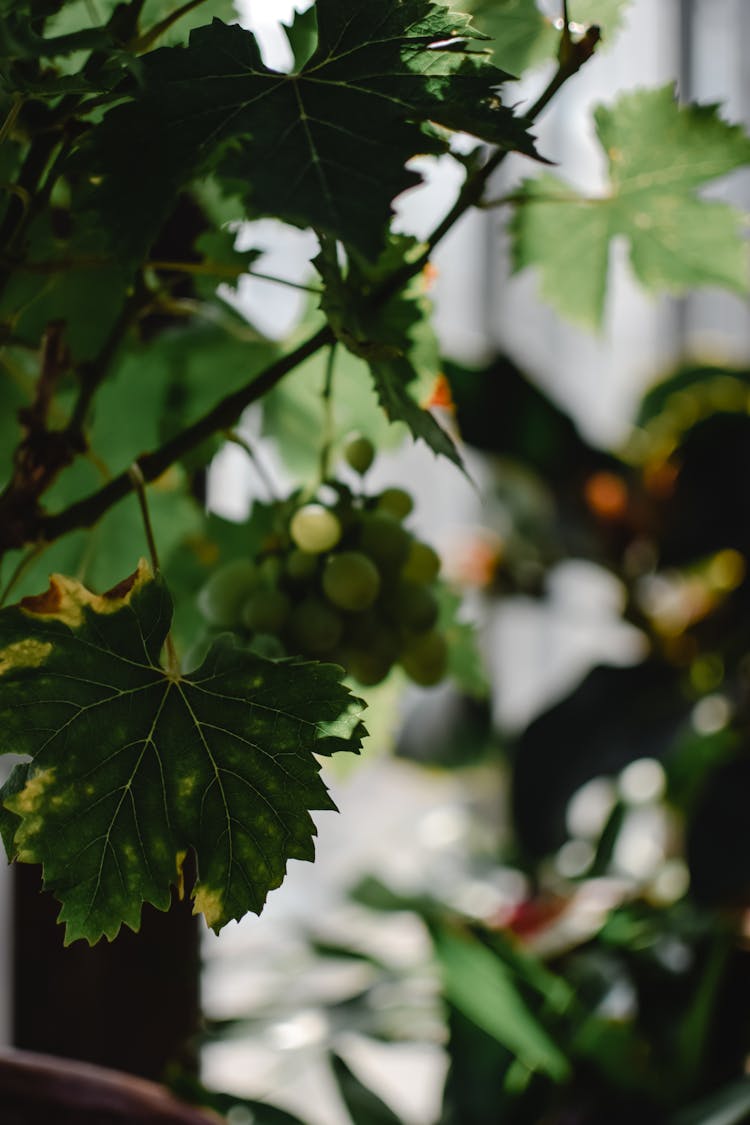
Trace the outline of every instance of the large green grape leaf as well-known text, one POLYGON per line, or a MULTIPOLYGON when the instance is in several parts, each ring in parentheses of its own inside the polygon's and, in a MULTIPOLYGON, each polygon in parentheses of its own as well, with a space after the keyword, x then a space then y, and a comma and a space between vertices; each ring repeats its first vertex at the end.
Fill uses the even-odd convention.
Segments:
POLYGON ((109 112, 96 132, 85 161, 102 180, 92 193, 92 203, 109 225, 116 250, 133 259, 155 234, 176 192, 187 180, 218 165, 221 174, 240 185, 251 213, 275 216, 296 225, 320 229, 375 256, 398 193, 421 182, 418 174, 404 166, 414 155, 443 150, 444 143, 421 127, 429 120, 450 129, 466 131, 498 145, 534 153, 523 121, 501 104, 495 88, 506 76, 469 45, 474 35, 467 18, 426 0, 317 0, 317 48, 298 73, 282 74, 266 68, 252 33, 217 20, 193 31, 187 48, 163 48, 143 57, 142 83, 133 100, 109 112))
POLYGON ((269 890, 281 884, 289 858, 312 860, 315 829, 308 809, 334 809, 313 755, 358 749, 363 731, 354 700, 338 680, 342 670, 330 665, 266 661, 243 649, 227 634, 216 639, 199 670, 185 677, 159 663, 173 609, 165 586, 142 562, 134 575, 106 595, 96 596, 72 579, 55 575, 47 593, 0 612, 0 708, 3 752, 30 756, 29 763, 16 767, 0 793, 4 807, 0 824, 8 853, 22 862, 43 863, 45 884, 63 904, 59 919, 67 923, 66 940, 114 938, 123 922, 137 930, 144 901, 166 910, 187 849, 195 852, 198 870, 193 906, 214 930, 250 911, 260 913, 269 890))
POLYGON ((554 175, 546 174, 522 184, 522 199, 511 223, 515 269, 538 266, 543 296, 566 317, 589 326, 600 325, 604 311, 611 240, 622 235, 629 241, 631 262, 636 276, 646 288, 678 293, 697 286, 717 285, 742 293, 748 289, 748 252, 741 235, 742 215, 729 204, 701 199, 696 193, 705 184, 750 162, 750 140, 742 128, 722 121, 715 105, 678 106, 671 84, 658 89, 627 92, 611 107, 600 106, 595 114, 598 137, 607 155, 610 181, 606 195, 588 199, 554 175))

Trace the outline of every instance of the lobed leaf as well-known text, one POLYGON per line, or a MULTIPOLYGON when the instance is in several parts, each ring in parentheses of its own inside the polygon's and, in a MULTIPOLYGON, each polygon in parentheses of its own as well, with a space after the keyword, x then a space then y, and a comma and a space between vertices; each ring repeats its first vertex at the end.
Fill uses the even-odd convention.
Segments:
POLYGON ((426 122, 466 131, 495 144, 533 154, 533 146, 522 121, 500 103, 495 87, 507 76, 469 46, 473 36, 468 19, 428 0, 317 0, 317 47, 297 73, 283 74, 266 68, 253 34, 219 20, 191 32, 188 48, 163 48, 143 57, 143 82, 131 101, 112 110, 96 131, 86 158, 103 181, 92 193, 92 204, 111 227, 115 249, 132 258, 150 243, 179 188, 196 175, 214 168, 240 188, 250 213, 270 215, 302 227, 314 227, 348 243, 372 258, 378 252, 396 194, 421 182, 418 174, 404 166, 413 155, 442 151, 445 142, 423 131, 426 122))
POLYGON ((540 268, 542 294, 560 313, 584 325, 597 326, 603 319, 611 242, 618 235, 628 240, 632 267, 644 287, 678 293, 700 285, 718 285, 742 293, 748 288, 748 251, 741 237, 742 215, 728 204, 701 199, 696 193, 700 187, 750 162, 750 140, 742 128, 722 121, 715 105, 678 106, 671 84, 660 89, 627 92, 611 107, 600 106, 595 113, 598 138, 607 155, 610 179, 609 192, 598 198, 586 198, 555 176, 545 174, 522 185, 522 199, 511 225, 515 270, 531 265, 540 268))
POLYGON ((267 661, 245 650, 228 635, 217 638, 199 669, 186 677, 163 667, 159 659, 173 613, 167 587, 141 563, 136 573, 107 595, 96 596, 72 579, 54 575, 47 593, 0 612, 0 711, 3 727, 2 752, 26 755, 31 761, 16 767, 0 793, 4 807, 0 827, 8 853, 22 862, 43 863, 45 884, 63 904, 59 919, 67 923, 66 940, 114 938, 123 923, 137 930, 144 901, 166 910, 172 885, 180 885, 182 859, 189 848, 195 852, 199 877, 193 892, 195 908, 214 930, 250 911, 260 914, 269 891, 282 882, 288 858, 313 859, 315 829, 308 810, 335 808, 321 779, 315 755, 359 748, 363 731, 354 700, 339 681, 341 670, 330 665, 267 661))

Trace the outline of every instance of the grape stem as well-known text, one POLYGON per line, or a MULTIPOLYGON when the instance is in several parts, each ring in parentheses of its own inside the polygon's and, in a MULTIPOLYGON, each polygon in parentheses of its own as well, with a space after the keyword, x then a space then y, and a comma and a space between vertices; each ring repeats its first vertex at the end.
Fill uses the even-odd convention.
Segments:
POLYGON ((322 392, 323 408, 324 415, 319 465, 320 479, 321 485, 329 476, 331 450, 333 442, 334 423, 332 394, 334 377, 337 343, 333 342, 329 349, 327 359, 324 384, 322 392))
POLYGON ((224 432, 226 439, 242 448, 248 457, 263 485, 270 501, 277 501, 279 497, 274 485, 270 474, 264 465, 257 452, 245 437, 235 429, 229 429, 224 432))
MULTIPOLYGON (((161 568, 146 495, 145 480, 138 461, 134 461, 127 471, 138 500, 146 539, 154 572, 158 576, 161 572, 161 568)), ((170 628, 165 640, 165 647, 167 659, 167 673, 171 679, 179 679, 180 673, 180 666, 170 628)))
POLYGON ((5 604, 12 591, 34 560, 50 545, 43 541, 37 543, 26 552, 18 562, 0 596, 0 608, 5 604))

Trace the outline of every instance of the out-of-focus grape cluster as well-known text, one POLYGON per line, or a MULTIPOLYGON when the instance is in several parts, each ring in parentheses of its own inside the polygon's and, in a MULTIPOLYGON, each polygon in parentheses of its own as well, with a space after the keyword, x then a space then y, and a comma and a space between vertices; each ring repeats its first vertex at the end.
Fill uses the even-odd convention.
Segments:
MULTIPOLYGON (((294 503, 287 500, 278 502, 276 529, 257 556, 233 559, 215 570, 200 592, 197 604, 210 627, 235 631, 247 638, 260 654, 269 658, 298 655, 338 663, 363 686, 379 684, 397 663, 417 685, 432 686, 444 677, 447 667, 447 641, 438 627, 439 605, 436 588, 441 561, 432 547, 416 538, 403 523, 413 509, 412 497, 402 488, 390 487, 374 495, 357 494, 338 480, 328 484, 325 497, 294 503)), ((344 458, 355 472, 364 476, 374 460, 374 448, 367 438, 354 435, 344 447, 344 458)))

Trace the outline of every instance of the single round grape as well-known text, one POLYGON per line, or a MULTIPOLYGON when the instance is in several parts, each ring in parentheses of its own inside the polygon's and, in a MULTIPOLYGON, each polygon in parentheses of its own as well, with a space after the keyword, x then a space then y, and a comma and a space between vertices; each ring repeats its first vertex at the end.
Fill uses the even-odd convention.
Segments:
POLYGON ((381 580, 376 566, 367 556, 355 551, 345 551, 329 555, 325 563, 322 578, 322 587, 327 598, 339 608, 350 611, 362 611, 372 605, 379 593, 381 580))
POLYGON ((334 512, 320 504, 312 503, 302 507, 295 512, 290 522, 289 528, 290 534, 296 546, 309 553, 318 554, 331 550, 339 541, 342 530, 340 521, 334 512))
POLYGON ((436 579, 440 571, 441 563, 439 556, 430 545, 413 539, 401 573, 404 579, 421 584, 429 584, 436 579))
POLYGON ((259 563, 258 567, 262 580, 262 584, 267 588, 273 588, 277 586, 280 580, 282 574, 283 564, 281 557, 276 553, 265 556, 259 563))
POLYGON ((281 630, 289 614, 291 604, 288 596, 281 590, 274 588, 262 588, 255 591, 243 605, 241 613, 241 622, 248 629, 255 633, 268 634, 276 634, 281 630))
POLYGON ((446 674, 448 650, 445 637, 437 631, 431 631, 413 638, 401 654, 400 662, 407 675, 416 683, 422 686, 432 686, 438 683, 446 674))
POLYGON ((348 673, 364 686, 373 686, 383 681, 391 670, 393 663, 385 654, 364 650, 354 649, 347 651, 345 658, 345 666, 348 673))
POLYGON ((439 611, 437 600, 431 590, 426 586, 402 579, 388 594, 384 601, 387 613, 396 624, 410 631, 421 632, 431 629, 437 622, 439 611))
POLYGON ((312 578, 317 568, 319 556, 295 547, 288 555, 285 561, 285 573, 292 581, 303 582, 312 578))
POLYGON ((296 651, 314 654, 329 652, 339 643, 343 630, 343 624, 340 615, 320 598, 310 596, 292 610, 288 622, 287 629, 296 651))
POLYGON ((382 511, 398 520, 402 520, 413 511, 413 498, 403 488, 391 487, 385 489, 377 499, 376 507, 378 511, 382 511))
POLYGON ((405 561, 410 548, 411 536, 396 519, 384 512, 367 512, 362 517, 359 539, 360 549, 374 561, 379 569, 386 571, 397 571, 405 561))
POLYGON ((262 577, 254 563, 250 559, 238 558, 225 563, 212 573, 198 595, 197 602, 199 609, 209 623, 217 627, 232 628, 238 624, 243 605, 261 582, 262 577))
POLYGON ((372 465, 375 455, 375 449, 371 441, 363 435, 353 434, 346 441, 343 451, 344 458, 352 469, 360 475, 364 475, 372 465))
POLYGON ((264 633, 256 633, 248 644, 249 650, 266 659, 272 660, 283 659, 286 655, 286 651, 283 644, 277 636, 264 633))

